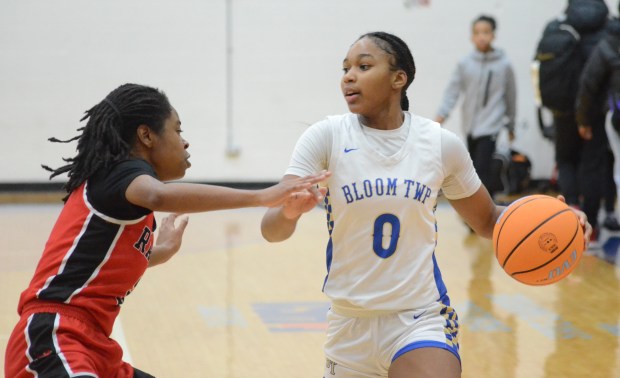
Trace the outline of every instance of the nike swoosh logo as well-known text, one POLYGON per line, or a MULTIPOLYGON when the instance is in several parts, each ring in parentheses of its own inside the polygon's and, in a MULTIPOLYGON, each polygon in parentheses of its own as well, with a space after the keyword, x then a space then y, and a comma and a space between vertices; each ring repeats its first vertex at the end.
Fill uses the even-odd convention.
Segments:
POLYGON ((416 319, 417 319, 424 314, 425 314, 426 311, 424 311, 418 314, 413 316, 414 321, 416 319))
POLYGON ((346 153, 348 153, 355 150, 357 150, 360 148, 346 148, 345 146, 344 151, 346 153))

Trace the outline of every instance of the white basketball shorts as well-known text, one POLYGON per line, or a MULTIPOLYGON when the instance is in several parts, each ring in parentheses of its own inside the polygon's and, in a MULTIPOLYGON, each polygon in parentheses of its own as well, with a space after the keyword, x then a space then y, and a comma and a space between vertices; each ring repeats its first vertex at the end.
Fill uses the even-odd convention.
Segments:
POLYGON ((394 360, 403 354, 414 349, 431 347, 445 349, 451 352, 460 360, 458 338, 458 317, 454 309, 438 301, 425 308, 365 317, 350 317, 337 313, 337 309, 329 309, 327 316, 328 324, 325 348, 326 361, 324 378, 340 378, 387 377, 389 367, 394 360))

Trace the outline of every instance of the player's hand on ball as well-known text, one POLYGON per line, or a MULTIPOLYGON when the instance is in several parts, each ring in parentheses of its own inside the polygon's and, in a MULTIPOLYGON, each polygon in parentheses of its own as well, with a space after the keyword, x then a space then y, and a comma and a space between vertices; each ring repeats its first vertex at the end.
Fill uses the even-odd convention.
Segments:
MULTIPOLYGON (((585 249, 587 249, 590 239, 591 235, 593 231, 591 224, 587 221, 587 215, 582 211, 576 208, 569 206, 573 212, 577 215, 584 232, 585 249)), ((556 198, 565 203, 566 203, 564 195, 558 195, 556 198)))

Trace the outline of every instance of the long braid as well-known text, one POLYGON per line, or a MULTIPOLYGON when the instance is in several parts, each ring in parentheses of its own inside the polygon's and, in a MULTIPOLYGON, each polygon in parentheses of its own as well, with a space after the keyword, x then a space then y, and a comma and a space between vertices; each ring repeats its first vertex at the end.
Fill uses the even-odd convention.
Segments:
POLYGON ((137 84, 124 84, 113 91, 102 101, 85 112, 84 116, 80 121, 87 121, 86 125, 78 129, 81 134, 68 140, 61 140, 54 138, 49 138, 51 142, 67 143, 77 140, 77 156, 63 159, 67 164, 55 169, 43 165, 44 169, 52 172, 49 179, 62 174, 67 173, 69 179, 64 188, 68 194, 65 201, 70 193, 82 184, 98 170, 112 166, 116 162, 129 158, 136 139, 136 131, 138 126, 147 125, 158 134, 162 130, 165 120, 170 115, 172 108, 165 94, 157 89, 137 84))
POLYGON ((406 91, 415 78, 416 69, 414 59, 410 50, 406 43, 403 40, 396 36, 385 32, 370 32, 359 37, 358 40, 365 37, 372 38, 378 46, 386 52, 394 57, 394 62, 392 62, 392 68, 395 70, 403 70, 407 76, 407 81, 401 92, 401 110, 409 110, 409 103, 406 91))

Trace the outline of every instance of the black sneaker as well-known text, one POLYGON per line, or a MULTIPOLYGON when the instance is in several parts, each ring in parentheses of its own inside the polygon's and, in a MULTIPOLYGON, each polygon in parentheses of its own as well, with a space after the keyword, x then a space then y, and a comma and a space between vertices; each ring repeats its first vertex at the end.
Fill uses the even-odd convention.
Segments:
POLYGON ((603 227, 611 231, 620 231, 620 224, 614 214, 608 214, 605 218, 604 222, 603 223, 603 227))

